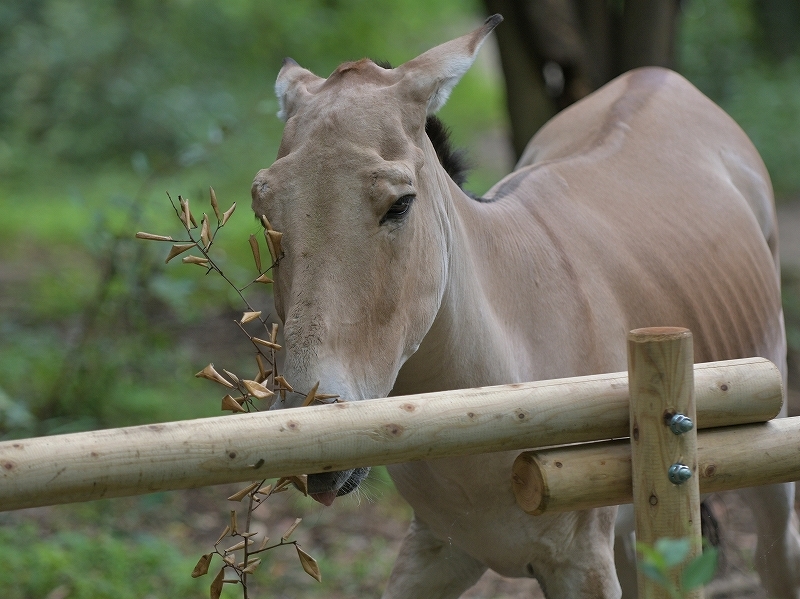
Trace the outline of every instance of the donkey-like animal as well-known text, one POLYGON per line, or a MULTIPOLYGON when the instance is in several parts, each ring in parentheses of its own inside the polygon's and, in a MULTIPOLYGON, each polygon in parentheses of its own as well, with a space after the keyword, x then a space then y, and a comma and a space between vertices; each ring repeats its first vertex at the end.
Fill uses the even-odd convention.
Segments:
MULTIPOLYGON (((625 370, 627 331, 648 326, 683 326, 693 331, 698 362, 760 355, 774 361, 785 375, 785 339, 779 289, 776 225, 770 180, 757 151, 735 123, 682 77, 667 70, 651 68, 629 72, 552 119, 532 140, 515 170, 479 199, 469 196, 448 176, 425 129, 426 119, 442 106, 500 17, 495 15, 476 31, 437 47, 396 68, 386 68, 366 59, 341 65, 325 80, 286 59, 275 85, 285 129, 276 162, 256 175, 252 188, 253 210, 284 234, 273 286, 277 313, 284 323, 286 358, 284 374, 296 389, 306 392, 319 380, 320 390, 352 400, 625 370)), ((455 598, 473 585, 488 567, 505 576, 537 578, 549 598, 620 597, 621 589, 614 568, 614 508, 532 517, 516 506, 510 480, 513 452, 396 465, 388 469, 399 491, 414 508, 414 517, 385 591, 384 598, 455 598)), ((800 569, 798 534, 791 523, 793 486, 775 485, 746 492, 758 526, 756 566, 771 597, 796 599, 800 569)), ((325 505, 355 488, 366 473, 365 469, 308 476, 310 492, 325 505)), ((301 397, 289 394, 273 408, 297 406, 301 397)))

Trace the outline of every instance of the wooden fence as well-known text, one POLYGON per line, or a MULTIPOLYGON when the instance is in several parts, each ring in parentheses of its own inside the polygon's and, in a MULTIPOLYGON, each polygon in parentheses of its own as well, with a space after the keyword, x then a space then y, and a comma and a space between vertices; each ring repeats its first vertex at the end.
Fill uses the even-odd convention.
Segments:
MULTIPOLYGON (((649 543, 662 536, 694 538, 693 552, 699 552, 699 493, 800 479, 800 417, 769 422, 782 409, 783 391, 780 372, 769 360, 757 358, 692 365, 691 334, 684 329, 643 329, 629 334, 629 372, 326 405, 0 442, 0 511, 253 480, 496 451, 550 448, 521 454, 509 475, 520 506, 531 514, 634 502, 638 539, 649 543)), ((647 587, 643 596, 657 596, 647 587)))

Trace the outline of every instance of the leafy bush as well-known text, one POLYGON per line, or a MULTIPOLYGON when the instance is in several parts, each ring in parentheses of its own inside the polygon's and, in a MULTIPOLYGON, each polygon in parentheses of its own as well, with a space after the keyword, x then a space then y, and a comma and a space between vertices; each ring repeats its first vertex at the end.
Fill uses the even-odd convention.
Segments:
POLYGON ((120 537, 101 531, 89 534, 71 531, 44 535, 36 524, 28 523, 17 528, 3 527, 0 531, 0 551, 4 556, 4 566, 0 571, 0 582, 8 599, 25 599, 33 597, 69 597, 73 599, 139 599, 146 597, 194 598, 203 595, 206 585, 189 577, 195 558, 182 555, 166 540, 143 534, 135 538, 120 537))
POLYGON ((101 3, 70 0, 36 0, 27 3, 0 3, 0 173, 24 166, 32 154, 43 152, 71 164, 129 157, 141 151, 156 168, 190 164, 206 158, 204 144, 218 143, 237 128, 247 128, 262 95, 271 94, 271 81, 286 53, 298 55, 308 67, 326 72, 345 59, 360 58, 366 48, 381 57, 404 60, 428 45, 438 24, 467 13, 473 5, 465 0, 458 2, 408 0, 404 2, 354 0, 344 1, 310 0, 287 2, 247 0, 223 3, 210 0, 176 3, 134 0, 101 3))
POLYGON ((787 196, 800 191, 800 170, 796 166, 800 160, 800 55, 789 53, 779 57, 769 51, 763 41, 772 35, 763 19, 764 9, 750 0, 692 0, 685 4, 685 16, 681 23, 679 50, 681 72, 713 100, 722 106, 745 130, 760 152, 770 172, 778 196, 787 196))

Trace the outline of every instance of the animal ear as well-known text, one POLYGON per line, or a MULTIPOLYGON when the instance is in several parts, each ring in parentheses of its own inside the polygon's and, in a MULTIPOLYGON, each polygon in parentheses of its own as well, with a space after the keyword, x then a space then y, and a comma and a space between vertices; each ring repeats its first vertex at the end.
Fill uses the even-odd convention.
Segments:
POLYGON ((414 100, 426 102, 428 115, 435 113, 445 104, 452 90, 473 63, 480 47, 487 36, 503 19, 501 15, 496 14, 486 20, 482 26, 470 33, 435 47, 397 68, 403 75, 402 85, 406 86, 414 100))
POLYGON ((292 116, 302 102, 304 98, 309 96, 316 86, 325 81, 301 66, 291 58, 285 58, 275 84, 275 92, 279 102, 279 111, 276 116, 285 122, 292 116))

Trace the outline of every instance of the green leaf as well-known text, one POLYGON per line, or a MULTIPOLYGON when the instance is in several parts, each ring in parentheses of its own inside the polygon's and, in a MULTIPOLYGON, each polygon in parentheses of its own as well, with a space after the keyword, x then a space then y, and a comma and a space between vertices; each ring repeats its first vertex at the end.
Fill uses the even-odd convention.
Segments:
POLYGON ((666 576, 665 573, 652 563, 645 562, 638 565, 643 574, 668 589, 672 584, 666 576))
POLYGON ((666 572, 667 568, 663 555, 654 548, 649 545, 643 543, 637 542, 636 547, 642 558, 639 562, 650 564, 659 571, 666 572))
POLYGON ((686 538, 677 539, 661 538, 655 542, 655 550, 662 555, 667 568, 671 568, 683 562, 689 554, 691 543, 690 539, 686 538))
POLYGON ((718 550, 712 547, 708 547, 702 554, 691 561, 685 568, 682 574, 681 581, 681 587, 684 592, 700 587, 710 582, 713 578, 717 566, 718 550))

